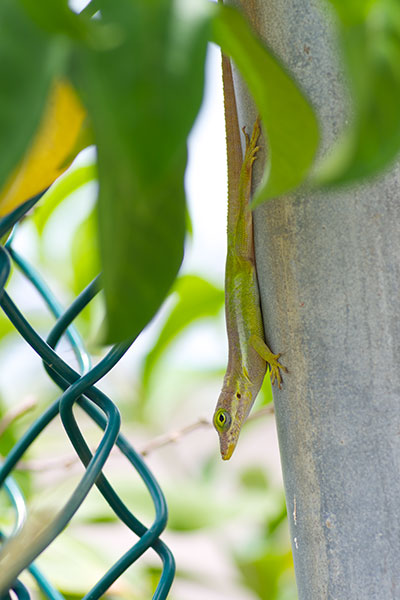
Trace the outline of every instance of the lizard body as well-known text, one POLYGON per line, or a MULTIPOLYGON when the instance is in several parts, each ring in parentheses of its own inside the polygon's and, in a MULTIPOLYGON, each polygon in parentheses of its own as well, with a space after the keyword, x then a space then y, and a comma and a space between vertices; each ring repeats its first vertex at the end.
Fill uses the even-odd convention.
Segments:
POLYGON ((214 414, 214 425, 219 435, 221 455, 225 461, 230 458, 236 445, 242 425, 246 419, 261 387, 269 363, 272 383, 276 380, 281 387, 280 370, 287 371, 278 361, 280 354, 274 355, 264 341, 264 333, 255 263, 252 213, 250 205, 253 164, 259 149, 257 144, 260 133, 260 125, 258 117, 255 123, 251 137, 244 131, 246 143, 245 155, 242 160, 241 144, 231 66, 228 57, 222 56, 228 159, 228 244, 225 279, 225 307, 229 352, 227 369, 222 388, 214 414))

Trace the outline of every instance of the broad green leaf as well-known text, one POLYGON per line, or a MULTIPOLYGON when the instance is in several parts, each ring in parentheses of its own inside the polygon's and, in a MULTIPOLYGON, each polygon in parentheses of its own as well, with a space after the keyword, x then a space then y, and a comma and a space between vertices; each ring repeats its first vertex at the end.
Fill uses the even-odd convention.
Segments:
POLYGON ((218 314, 223 305, 224 299, 224 292, 207 281, 195 275, 186 275, 179 278, 174 286, 173 291, 176 295, 176 302, 167 319, 161 331, 155 344, 147 356, 144 363, 143 370, 143 383, 144 387, 148 386, 151 376, 159 361, 168 347, 182 331, 186 327, 196 320, 207 317, 212 317, 218 314))
POLYGON ((307 175, 314 159, 319 140, 318 126, 315 114, 310 104, 295 82, 272 53, 253 33, 242 15, 233 8, 219 4, 213 22, 213 40, 221 46, 223 51, 233 59, 246 82, 257 106, 268 138, 268 157, 263 179, 255 195, 253 206, 273 197, 286 193, 300 185, 307 175))
POLYGON ((89 7, 82 11, 78 14, 71 10, 69 6, 68 0, 42 0, 39 2, 36 0, 19 0, 26 12, 32 20, 38 26, 49 33, 64 36, 78 42, 81 42, 98 49, 105 48, 115 44, 113 32, 102 26, 100 20, 90 18, 97 10, 91 11, 89 7))
POLYGON ((52 81, 63 67, 68 48, 65 40, 49 38, 30 21, 19 2, 15 0, 1 0, 0 8, 0 146, 3 150, 0 159, 0 190, 24 153, 39 123, 52 81))
POLYGON ((85 15, 87 15, 91 17, 97 13, 100 9, 100 6, 101 0, 90 0, 86 7, 82 10, 80 14, 85 15))
POLYGON ((155 314, 173 283, 182 260, 185 229, 185 202, 183 180, 186 163, 186 139, 201 103, 204 77, 204 63, 208 33, 208 4, 196 2, 173 2, 169 0, 136 0, 115 0, 111 2, 99 2, 103 25, 109 25, 114 33, 118 32, 119 44, 107 50, 97 51, 89 47, 80 47, 76 60, 75 80, 91 116, 98 150, 99 181, 100 187, 98 208, 100 247, 103 267, 108 329, 107 342, 136 336, 155 314))
POLYGON ((97 169, 96 165, 86 165, 88 166, 79 167, 68 172, 53 184, 43 197, 38 207, 34 213, 33 219, 39 233, 42 234, 45 226, 52 213, 62 201, 72 193, 87 183, 97 178, 97 169))
POLYGON ((356 25, 363 22, 368 14, 372 5, 373 5, 382 0, 327 0, 332 4, 333 4, 342 22, 347 25, 356 25))
POLYGON ((19 0, 32 20, 40 27, 52 33, 60 33, 81 39, 86 37, 88 29, 92 26, 89 19, 75 13, 68 7, 68 0, 40 0, 40 3, 36 0, 19 0))
POLYGON ((315 178, 318 184, 332 184, 345 183, 367 176, 373 176, 393 161, 400 149, 400 6, 397 0, 372 0, 363 3, 353 2, 344 3, 338 0, 331 0, 340 18, 339 27, 346 64, 352 101, 352 117, 350 125, 337 145, 322 164, 315 178))

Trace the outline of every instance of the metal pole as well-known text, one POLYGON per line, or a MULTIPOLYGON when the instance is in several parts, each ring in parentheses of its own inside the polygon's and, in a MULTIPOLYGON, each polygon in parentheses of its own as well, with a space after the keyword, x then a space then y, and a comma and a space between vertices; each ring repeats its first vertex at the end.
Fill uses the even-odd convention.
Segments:
MULTIPOLYGON (((281 392, 275 390, 275 408, 299 600, 383 600, 400 598, 400 206, 399 198, 400 170, 398 165, 388 173, 372 182, 329 193, 299 194, 271 201, 258 208, 255 215, 256 254, 267 340, 274 351, 284 352, 283 361, 290 371, 281 392)), ((279 55, 307 92, 317 110, 323 130, 323 152, 337 137, 346 117, 346 91, 335 42, 333 22, 328 5, 319 0, 243 0, 244 9, 269 45, 279 55)), ((243 88, 239 85, 239 110, 242 123, 252 124, 255 114, 243 88)))

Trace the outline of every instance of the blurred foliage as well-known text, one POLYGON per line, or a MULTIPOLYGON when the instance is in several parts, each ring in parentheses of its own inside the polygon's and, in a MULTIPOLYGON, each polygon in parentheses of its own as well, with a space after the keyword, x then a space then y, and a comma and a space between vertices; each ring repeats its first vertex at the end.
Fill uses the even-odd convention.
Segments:
MULTIPOLYGON (((8 454, 20 437, 23 429, 21 426, 21 418, 29 411, 33 408, 30 407, 20 412, 22 414, 14 413, 11 417, 9 408, 1 397, 0 399, 0 459, 8 454)), ((32 474, 28 471, 23 472, 19 472, 15 474, 15 480, 25 495, 29 495, 32 491, 32 474)), ((4 510, 0 510, 0 514, 3 516, 0 520, 2 529, 6 524, 6 528, 10 526, 12 522, 12 516, 8 509, 4 510), (6 516, 4 521, 2 519, 6 516)), ((4 504, 0 503, 1 509, 8 505, 8 502, 4 504)))
POLYGON ((347 183, 368 176, 374 176, 381 170, 391 164, 398 154, 400 146, 400 114, 398 108, 400 100, 400 6, 398 0, 355 0, 344 2, 340 0, 329 0, 338 15, 338 32, 343 53, 352 106, 350 110, 349 124, 337 146, 321 166, 316 176, 317 182, 331 184, 347 183))
POLYGON ((255 592, 257 598, 264 600, 287 600, 295 598, 296 592, 292 576, 293 564, 292 555, 290 551, 283 551, 270 546, 272 544, 266 544, 263 550, 259 550, 256 556, 237 559, 237 563, 247 587, 255 592))
POLYGON ((0 161, 0 189, 4 185, 6 180, 21 158, 24 150, 28 145, 38 126, 52 82, 65 58, 65 49, 61 38, 49 40, 45 32, 40 30, 27 15, 21 3, 13 0, 3 0, 0 5, 0 76, 3 83, 0 92, 0 136, 2 147, 7 147, 7 152, 3 152, 0 161))
POLYGON ((61 81, 52 86, 38 130, 33 139, 30 148, 19 165, 10 175, 7 180, 0 196, 0 215, 4 216, 29 199, 41 193, 46 189, 66 170, 80 150, 87 145, 79 142, 82 138, 86 129, 84 125, 87 121, 85 111, 73 87, 67 81, 61 81), (71 151, 75 148, 75 152, 71 151))
POLYGON ((48 220, 57 206, 68 196, 90 181, 97 180, 97 171, 95 163, 79 167, 70 170, 64 177, 58 179, 51 187, 46 194, 46 201, 41 203, 40 210, 36 210, 33 215, 33 220, 38 230, 38 234, 42 234, 45 226, 48 220))
MULTIPOLYGON (((82 107, 87 113, 79 134, 62 146, 65 135, 54 135, 50 157, 58 157, 61 146, 63 158, 59 167, 63 169, 81 147, 94 141, 97 148, 99 190, 97 206, 97 225, 107 313, 105 338, 107 342, 136 337, 152 318, 171 289, 181 264, 187 224, 183 181, 187 159, 186 148, 187 138, 201 105, 204 83, 204 66, 207 44, 212 37, 233 57, 246 77, 268 132, 270 155, 259 197, 263 199, 287 191, 301 183, 310 168, 318 143, 316 118, 306 98, 272 53, 256 38, 239 12, 204 0, 121 0, 92 2, 80 15, 71 11, 65 0, 36 2, 24 0, 14 3, 6 1, 0 19, 14 29, 13 44, 5 35, 4 59, 0 108, 3 115, 13 106, 13 117, 23 113, 24 119, 0 121, 0 143, 12 138, 15 143, 6 159, 0 156, 0 188, 15 167, 14 177, 28 190, 31 183, 24 166, 33 133, 40 131, 31 150, 37 157, 48 155, 41 147, 47 140, 46 116, 55 106, 55 131, 70 132, 63 121, 82 121, 82 107), (76 110, 71 106, 71 118, 62 120, 69 110, 58 110, 58 100, 48 102, 51 83, 59 90, 66 82, 74 86, 82 104, 76 110), (31 73, 39 70, 42 78, 32 78, 31 73), (30 55, 26 65, 20 55, 30 55), (96 10, 98 19, 89 18, 96 10)), ((44 171, 46 183, 57 175, 55 168, 49 172, 49 159, 34 171, 44 171)), ((42 227, 47 217, 43 212, 38 228, 42 227)), ((80 173, 76 178, 92 176, 80 173)))
POLYGON ((209 282, 195 275, 185 275, 178 278, 171 292, 176 297, 176 301, 168 316, 160 333, 154 345, 148 354, 144 362, 143 367, 142 381, 145 389, 147 389, 156 366, 162 355, 167 349, 169 345, 185 328, 189 326, 195 321, 202 318, 215 317, 221 310, 224 303, 224 295, 223 290, 217 288, 209 282))

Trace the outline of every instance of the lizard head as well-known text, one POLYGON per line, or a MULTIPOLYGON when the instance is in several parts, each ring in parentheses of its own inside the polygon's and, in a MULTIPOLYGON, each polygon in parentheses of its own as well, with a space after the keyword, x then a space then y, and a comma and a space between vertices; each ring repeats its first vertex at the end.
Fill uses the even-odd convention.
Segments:
POLYGON ((223 460, 228 460, 231 456, 236 446, 242 425, 246 418, 252 403, 252 398, 250 392, 243 389, 239 389, 243 386, 237 386, 237 389, 230 390, 224 389, 221 391, 213 418, 213 424, 219 436, 221 456, 223 460))

